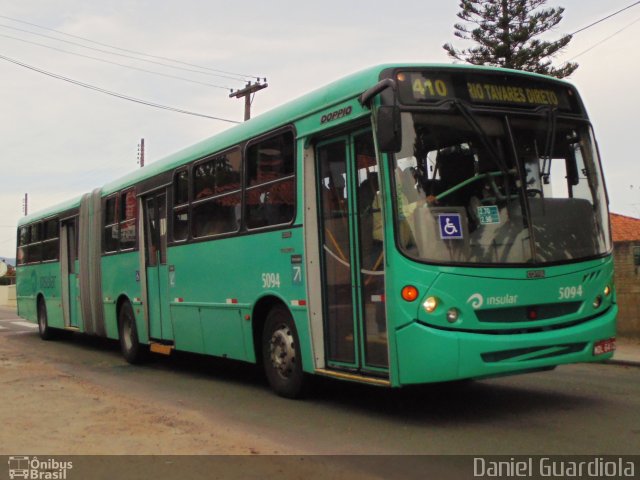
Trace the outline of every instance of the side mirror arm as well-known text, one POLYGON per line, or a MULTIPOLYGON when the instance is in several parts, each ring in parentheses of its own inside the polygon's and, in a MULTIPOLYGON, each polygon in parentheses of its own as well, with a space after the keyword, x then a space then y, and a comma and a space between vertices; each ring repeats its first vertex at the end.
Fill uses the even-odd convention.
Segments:
POLYGON ((373 98, 388 88, 390 88, 396 93, 397 87, 395 81, 389 78, 386 79, 382 80, 372 87, 362 93, 358 99, 361 105, 365 106, 370 108, 370 104, 373 98))

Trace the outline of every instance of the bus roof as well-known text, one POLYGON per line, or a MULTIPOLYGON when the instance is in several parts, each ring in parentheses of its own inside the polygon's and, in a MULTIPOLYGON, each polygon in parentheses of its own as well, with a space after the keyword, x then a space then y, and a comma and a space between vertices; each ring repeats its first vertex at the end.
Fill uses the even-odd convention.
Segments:
MULTIPOLYGON (((377 65, 351 74, 249 120, 163 158, 148 164, 143 169, 138 169, 103 186, 102 195, 108 195, 135 184, 145 179, 174 169, 181 165, 233 146, 241 142, 291 123, 302 118, 329 108, 359 95, 378 82, 381 72, 394 68, 441 68, 467 70, 471 69, 489 71, 497 71, 558 81, 557 79, 534 73, 483 66, 427 63, 395 63, 377 65)), ((65 211, 79 206, 81 197, 73 199, 21 218, 17 225, 21 225, 65 211)))

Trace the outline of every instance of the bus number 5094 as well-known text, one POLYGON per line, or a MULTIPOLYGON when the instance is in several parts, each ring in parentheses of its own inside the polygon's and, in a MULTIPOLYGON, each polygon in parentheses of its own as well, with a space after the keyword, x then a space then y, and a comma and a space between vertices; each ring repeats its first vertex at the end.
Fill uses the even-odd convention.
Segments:
POLYGON ((281 285, 280 280, 280 273, 263 273, 261 277, 262 279, 262 288, 280 288, 281 285))

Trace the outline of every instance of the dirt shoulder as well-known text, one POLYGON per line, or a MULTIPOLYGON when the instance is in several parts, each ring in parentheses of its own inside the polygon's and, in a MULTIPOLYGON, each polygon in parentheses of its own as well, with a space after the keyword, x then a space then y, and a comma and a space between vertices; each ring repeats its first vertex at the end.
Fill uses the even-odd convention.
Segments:
POLYGON ((224 416, 206 415, 184 408, 176 408, 161 401, 142 398, 134 392, 113 391, 97 383, 68 373, 48 363, 37 355, 22 353, 7 334, 0 337, 0 394, 2 406, 0 410, 0 454, 8 455, 23 452, 34 454, 175 454, 258 454, 289 453, 286 447, 261 438, 248 431, 239 430, 238 426, 225 420, 224 416))

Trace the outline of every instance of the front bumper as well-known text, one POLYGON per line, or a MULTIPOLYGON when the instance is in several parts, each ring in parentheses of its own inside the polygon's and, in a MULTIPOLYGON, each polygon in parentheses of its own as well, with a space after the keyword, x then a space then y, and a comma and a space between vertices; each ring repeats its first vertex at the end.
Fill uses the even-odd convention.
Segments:
POLYGON ((615 336, 615 322, 618 306, 614 304, 600 316, 570 327, 535 333, 501 334, 485 334, 436 329, 415 321, 396 331, 398 374, 393 382, 394 386, 513 374, 552 367, 561 364, 580 362, 602 361, 612 357, 613 352, 597 356, 593 355, 594 342, 615 336))

